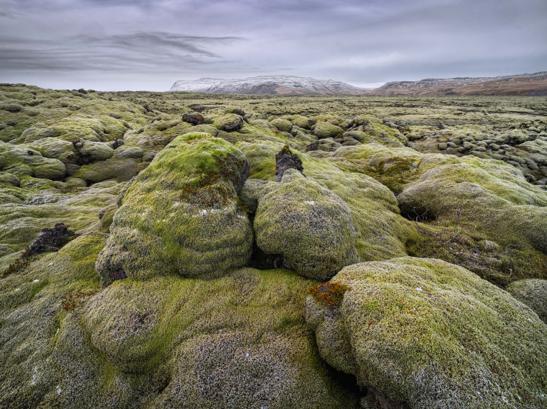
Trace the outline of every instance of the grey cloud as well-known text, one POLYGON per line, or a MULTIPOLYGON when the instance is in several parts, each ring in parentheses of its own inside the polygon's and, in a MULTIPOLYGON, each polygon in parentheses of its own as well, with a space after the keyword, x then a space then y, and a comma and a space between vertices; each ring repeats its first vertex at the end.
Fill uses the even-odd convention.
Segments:
POLYGON ((174 66, 187 65, 205 65, 209 63, 222 61, 219 55, 207 50, 208 45, 238 41, 242 38, 227 36, 223 37, 189 36, 164 32, 138 32, 131 34, 100 36, 94 35, 81 35, 54 40, 34 39, 11 37, 5 37, 0 45, 0 70, 18 69, 31 70, 102 70, 111 71, 122 70, 152 72, 157 71, 162 72, 166 70, 172 72, 174 66))
POLYGON ((274 1, 250 0, 0 0, 1 9, 10 14, 0 25, 0 80, 24 82, 28 78, 41 78, 45 84, 62 72, 71 78, 92 78, 94 84, 104 81, 104 88, 118 87, 123 78, 131 76, 131 84, 165 84, 165 90, 174 80, 206 76, 231 77, 267 74, 288 74, 335 78, 358 84, 424 77, 490 75, 547 70, 547 24, 547 0, 422 0, 418 2, 403 0, 280 0, 274 1))

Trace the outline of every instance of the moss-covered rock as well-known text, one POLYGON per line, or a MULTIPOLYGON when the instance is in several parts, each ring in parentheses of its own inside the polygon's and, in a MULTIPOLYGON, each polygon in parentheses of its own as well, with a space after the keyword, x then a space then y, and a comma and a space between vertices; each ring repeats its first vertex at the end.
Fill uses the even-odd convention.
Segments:
POLYGON ((228 142, 203 133, 181 135, 165 148, 131 185, 124 197, 122 205, 114 217, 109 240, 97 263, 97 268, 105 282, 125 276, 142 278, 156 275, 173 274, 192 276, 211 274, 221 274, 229 269, 245 265, 250 256, 253 237, 249 219, 239 206, 237 194, 247 176, 248 166, 245 156, 228 142))
POLYGON ((400 192, 406 183, 417 178, 420 174, 418 170, 419 165, 423 159, 423 155, 413 149, 390 147, 376 143, 366 143, 361 145, 340 148, 334 153, 334 159, 340 167, 351 171, 363 173, 373 177, 388 187, 396 193, 400 192))
POLYGON ((89 141, 83 140, 78 141, 74 142, 74 146, 79 154, 80 160, 84 163, 107 160, 113 156, 114 151, 110 145, 106 143, 102 142, 89 141))
POLYGON ((145 153, 143 149, 137 146, 121 145, 123 146, 118 147, 114 152, 114 156, 117 158, 129 158, 138 160, 142 158, 143 158, 144 154, 145 153))
POLYGON ((315 332, 320 354, 329 364, 342 371, 355 375, 357 382, 369 391, 365 401, 373 407, 450 408, 498 407, 503 408, 538 408, 544 406, 547 371, 543 363, 547 358, 547 326, 528 308, 503 291, 463 268, 435 259, 400 258, 384 262, 361 263, 346 267, 332 279, 329 286, 317 291, 307 299, 306 318, 315 332))
POLYGON ((271 191, 260 198, 254 222, 257 246, 267 254, 282 255, 285 265, 304 276, 320 279, 328 278, 342 267, 355 262, 357 255, 355 248, 356 234, 350 211, 346 203, 335 194, 317 183, 302 176, 297 170, 290 169, 285 172, 280 184, 271 185, 271 191))
POLYGON ((282 118, 276 118, 269 122, 278 130, 284 132, 290 132, 292 128, 293 124, 288 119, 282 118))
POLYGON ((244 123, 243 119, 240 115, 234 114, 225 114, 214 119, 213 123, 216 128, 223 131, 230 132, 237 131, 241 129, 244 123))
POLYGON ((329 122, 323 121, 319 121, 314 125, 313 129, 313 133, 320 139, 325 138, 334 138, 341 135, 344 131, 342 128, 329 122))
POLYGON ((309 130, 312 128, 316 121, 312 119, 303 115, 293 115, 290 119, 291 121, 294 125, 304 129, 309 130))
POLYGON ((118 181, 125 181, 129 180, 138 173, 139 169, 138 164, 134 159, 126 158, 111 158, 106 160, 90 163, 82 166, 75 172, 73 176, 84 180, 89 183, 95 183, 111 179, 114 179, 118 181))
POLYGON ((525 279, 512 282, 506 289, 506 290, 518 300, 530 307, 543 321, 547 323, 547 280, 541 279, 525 279))
POLYGON ((89 116, 85 115, 74 115, 62 119, 53 123, 46 127, 41 127, 30 129, 21 135, 26 143, 33 142, 44 137, 44 132, 48 132, 55 136, 67 141, 72 142, 78 141, 81 139, 93 141, 111 141, 120 138, 122 138, 127 129, 123 122, 110 116, 106 115, 89 116))
POLYGON ((57 159, 65 163, 75 162, 77 160, 77 156, 74 147, 72 143, 56 137, 40 138, 28 145, 38 151, 45 157, 50 158, 57 159))
MULTIPOLYGON (((93 347, 103 354, 114 368, 114 377, 122 380, 133 374, 140 378, 161 380, 160 392, 155 393, 148 387, 144 388, 153 407, 258 407, 265 405, 272 408, 295 407, 355 407, 355 397, 333 380, 315 355, 313 342, 305 329, 301 309, 310 282, 284 270, 261 271, 250 269, 242 269, 218 279, 208 281, 173 277, 157 277, 146 281, 124 280, 114 284, 89 301, 82 310, 82 323, 93 347)), ((142 392, 135 386, 132 391, 134 396, 142 392)))
POLYGON ((413 219, 429 221, 445 226, 457 226, 461 229, 497 243, 503 247, 496 253, 501 257, 505 257, 506 261, 501 260, 500 269, 510 276, 511 281, 518 278, 545 277, 547 262, 547 206, 547 193, 528 184, 521 175, 513 173, 513 169, 503 165, 473 158, 457 163, 436 166, 424 172, 416 182, 408 184, 398 198, 402 213, 413 219))
POLYGON ((64 164, 60 160, 43 157, 40 152, 27 146, 21 145, 16 145, 0 142, 0 169, 11 173, 15 175, 25 175, 48 179, 62 179, 65 175, 66 169, 64 164))

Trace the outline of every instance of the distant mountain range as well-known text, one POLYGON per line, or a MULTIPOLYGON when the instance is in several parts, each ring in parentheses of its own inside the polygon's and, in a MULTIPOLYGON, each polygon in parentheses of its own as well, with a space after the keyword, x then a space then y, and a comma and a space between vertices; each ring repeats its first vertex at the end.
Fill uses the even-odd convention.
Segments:
POLYGON ((175 82, 171 88, 171 91, 184 91, 217 94, 245 94, 268 95, 357 95, 362 94, 364 90, 343 82, 331 80, 320 80, 306 77, 288 76, 261 76, 238 79, 226 79, 204 78, 196 80, 184 80, 175 82))
POLYGON ((169 91, 182 91, 215 94, 277 95, 365 95, 388 96, 438 96, 457 95, 461 96, 484 95, 514 95, 547 96, 547 71, 537 73, 492 77, 467 77, 443 79, 425 79, 417 81, 405 81, 389 82, 379 88, 371 89, 360 88, 340 81, 330 80, 321 80, 307 77, 289 76, 261 76, 238 79, 226 79, 204 78, 196 80, 184 80, 175 82, 169 91))
POLYGON ((469 95, 547 95, 547 72, 539 72, 532 74, 526 74, 492 77, 469 77, 442 79, 425 79, 418 81, 409 81, 389 82, 380 87, 367 92, 374 95, 397 96, 397 95, 422 96, 469 95))

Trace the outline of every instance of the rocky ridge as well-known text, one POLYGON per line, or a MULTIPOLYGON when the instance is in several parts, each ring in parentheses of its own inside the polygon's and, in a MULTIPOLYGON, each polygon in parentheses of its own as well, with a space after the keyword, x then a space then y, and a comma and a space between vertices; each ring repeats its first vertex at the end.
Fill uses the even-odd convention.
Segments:
POLYGON ((176 81, 169 91, 180 91, 213 94, 273 95, 364 95, 387 96, 451 96, 508 95, 541 96, 547 95, 547 72, 536 72, 538 73, 488 77, 431 78, 414 81, 392 81, 374 89, 357 87, 343 82, 332 80, 320 80, 308 77, 286 76, 281 75, 252 77, 241 79, 229 79, 203 78, 195 80, 184 80, 176 81))
POLYGON ((364 90, 346 83, 340 81, 330 80, 321 80, 307 77, 289 76, 277 75, 279 76, 260 76, 241 79, 227 79, 203 78, 196 80, 184 80, 176 81, 172 86, 170 91, 182 91, 215 94, 239 94, 262 95, 355 95, 362 94, 364 90))

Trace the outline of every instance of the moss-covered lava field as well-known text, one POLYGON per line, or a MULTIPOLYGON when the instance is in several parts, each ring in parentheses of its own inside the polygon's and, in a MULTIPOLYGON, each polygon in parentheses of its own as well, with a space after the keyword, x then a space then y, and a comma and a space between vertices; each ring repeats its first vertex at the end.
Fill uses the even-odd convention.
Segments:
POLYGON ((547 97, 268 97, 203 95, 182 93, 59 91, 3 83, 0 87, 0 408, 360 408, 377 409, 514 408, 539 409, 547 407, 547 97))

